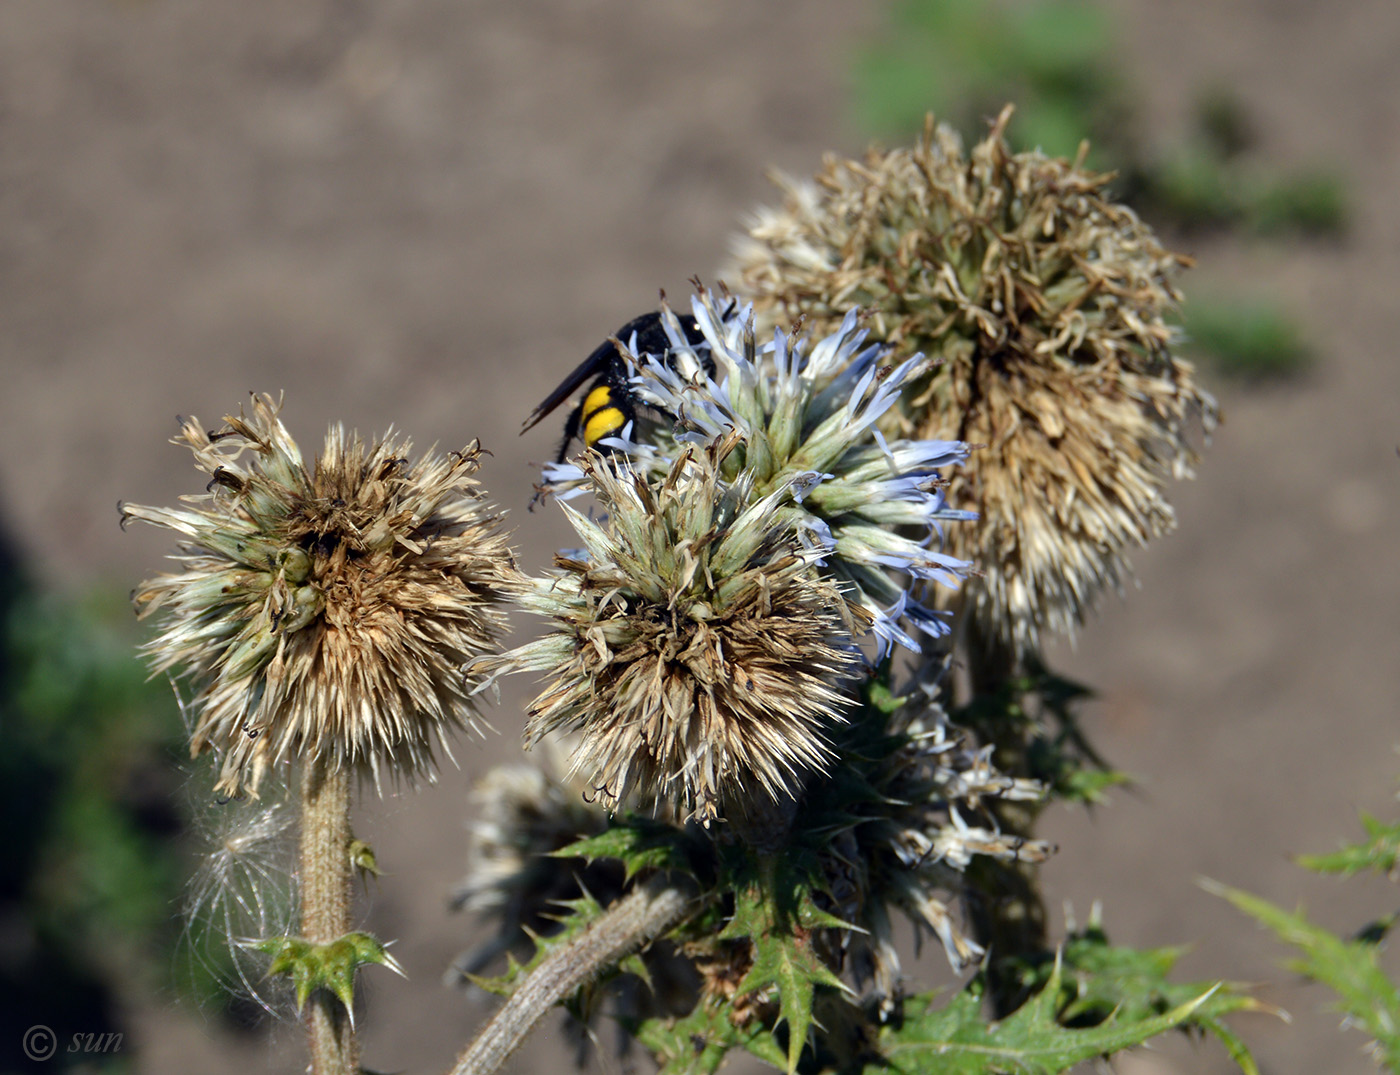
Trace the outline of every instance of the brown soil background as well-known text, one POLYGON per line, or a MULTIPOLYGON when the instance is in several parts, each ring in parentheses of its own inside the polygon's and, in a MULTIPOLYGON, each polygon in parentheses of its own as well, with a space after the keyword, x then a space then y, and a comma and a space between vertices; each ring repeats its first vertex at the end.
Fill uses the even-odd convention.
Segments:
MULTIPOLYGON (((683 298, 690 274, 713 275, 739 214, 772 194, 765 168, 810 173, 824 150, 858 152, 864 143, 845 110, 850 55, 877 18, 874 6, 829 0, 805 3, 282 0, 280 4, 159 0, 8 0, 0 6, 0 489, 8 522, 48 583, 74 591, 100 581, 127 587, 156 569, 171 544, 165 532, 117 529, 116 502, 170 503, 197 484, 185 452, 165 444, 177 413, 215 421, 252 391, 286 391, 285 420, 306 446, 334 419, 371 433, 393 425, 447 449, 478 435, 494 453, 483 479, 517 524, 522 563, 537 570, 567 537, 557 511, 525 513, 533 461, 553 453, 555 431, 515 437, 528 408, 610 330, 653 304, 658 286, 683 298)), ((1311 879, 1288 858, 1355 835, 1358 808, 1393 817, 1396 759, 1394 644, 1400 627, 1395 290, 1400 273, 1400 10, 1392 0, 1130 3, 1113 9, 1152 138, 1171 139, 1202 84, 1228 84, 1247 103, 1268 160, 1280 166, 1325 161, 1347 174, 1356 214, 1345 241, 1296 245, 1198 242, 1190 289, 1268 296, 1305 321, 1320 356, 1306 379, 1266 390, 1219 386, 1228 415, 1197 481, 1178 487, 1179 532, 1137 556, 1141 588, 1106 608, 1059 665, 1102 690, 1090 726, 1107 755, 1142 783, 1094 814, 1059 812, 1047 825, 1062 850, 1044 873, 1050 905, 1085 916, 1098 899, 1114 940, 1135 945, 1193 944, 1181 976, 1249 980, 1295 1016, 1291 1024, 1256 1015, 1235 1022, 1271 1074, 1372 1071, 1357 1035, 1320 1010, 1327 997, 1278 968, 1282 948, 1195 884, 1201 875, 1249 888, 1347 931, 1396 905, 1386 882, 1311 879)), ((443 912, 444 892, 459 873, 467 786, 491 764, 516 754, 520 685, 493 717, 502 735, 463 746, 436 789, 369 805, 360 824, 388 872, 365 922, 396 945, 411 982, 369 972, 365 1062, 380 1071, 441 1071, 484 1011, 436 984, 468 926, 443 912)), ((249 1041, 159 997, 132 997, 138 1068, 150 1072, 297 1072, 305 1061, 295 1027, 249 1041)), ((1171 1041, 1120 1071, 1232 1071, 1218 1048, 1171 1041)), ((563 1070, 565 1053, 553 1029, 515 1062, 516 1071, 563 1070)))

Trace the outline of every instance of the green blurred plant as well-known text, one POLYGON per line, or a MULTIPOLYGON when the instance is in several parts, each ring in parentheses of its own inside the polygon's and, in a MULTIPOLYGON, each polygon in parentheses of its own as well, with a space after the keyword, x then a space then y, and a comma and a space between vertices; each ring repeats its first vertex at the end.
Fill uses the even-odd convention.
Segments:
MULTIPOLYGON (((33 1022, 94 1034, 119 1029, 116 1002, 131 998, 133 988, 165 988, 172 933, 168 909, 179 893, 178 815, 173 805, 176 782, 168 754, 179 725, 168 687, 147 682, 131 651, 133 636, 124 604, 116 595, 98 591, 73 600, 33 589, 12 560, 3 569, 5 596, 0 643, 0 721, 7 743, 0 755, 0 815, 6 835, 6 867, 0 881, 0 909, 17 944, 0 977, 5 1027, 15 1026, 14 1040, 33 1022)), ((130 1058, 118 1055, 84 1057, 120 1071, 130 1058)))
POLYGON ((1296 324, 1268 302, 1230 302, 1203 300, 1188 307, 1184 327, 1189 347, 1203 356, 1219 374, 1240 380, 1255 382, 1296 376, 1311 367, 1314 355, 1296 324))
MULTIPOLYGON (((1183 230, 1210 229, 1280 238, 1340 236, 1347 228, 1350 213, 1345 182, 1335 170, 1321 166, 1283 171, 1260 164, 1251 152, 1258 142, 1244 104, 1231 89, 1217 84, 1200 89, 1186 136, 1164 146, 1149 145, 1139 134, 1138 91, 1121 65, 1107 11, 1089 0, 1030 0, 1024 3, 972 0, 894 0, 885 27, 855 60, 855 110, 863 127, 882 137, 904 137, 918 129, 930 110, 969 137, 1007 101, 1017 102, 1016 144, 1072 158, 1084 138, 1091 142, 1090 165, 1117 173, 1117 193, 1160 224, 1183 230)), ((1195 350, 1226 376, 1255 380, 1295 375, 1305 370, 1311 357, 1298 324, 1277 308, 1226 301, 1213 308, 1193 309, 1188 329, 1195 350)))
POLYGON ((1128 107, 1127 86, 1108 60, 1112 43, 1109 22, 1098 6, 1085 0, 1041 0, 1013 5, 972 0, 899 0, 891 6, 887 31, 857 56, 855 106, 863 126, 881 136, 904 137, 920 128, 930 110, 962 132, 978 131, 1006 100, 1017 101, 1019 141, 1054 156, 1074 156, 1081 139, 1092 136, 1101 155, 1110 151, 1101 142, 1108 133, 1121 138, 1128 107))
POLYGON ((1322 168, 1280 172, 1262 167, 1248 157, 1257 142, 1243 104, 1227 87, 1209 86, 1200 90, 1186 138, 1163 149, 1148 144, 1138 135, 1137 89, 1121 67, 1110 20, 1102 5, 1084 0, 1032 0, 1022 3, 975 0, 895 0, 882 33, 856 56, 855 111, 864 127, 882 137, 907 137, 930 110, 965 134, 975 131, 1008 100, 1018 104, 1017 145, 1071 158, 1083 139, 1092 142, 1091 166, 1119 172, 1121 193, 1158 221, 1184 227, 1241 227, 1264 234, 1300 233, 1334 235, 1346 229, 1349 211, 1342 178, 1322 168))
MULTIPOLYGON (((1299 952, 1299 956, 1286 962, 1287 969, 1325 987, 1337 996, 1334 1009, 1344 1014, 1347 1025, 1370 1036, 1369 1051, 1390 1072, 1400 1072, 1400 988, 1379 966, 1382 943, 1400 915, 1394 912, 1364 925, 1348 939, 1308 919, 1302 908, 1291 912, 1246 891, 1212 882, 1203 882, 1204 888, 1225 899, 1299 952)), ((1349 876, 1368 871, 1394 879, 1400 848, 1400 823, 1386 824, 1364 813, 1360 817, 1368 839, 1361 843, 1348 845, 1329 855, 1299 856, 1298 863, 1313 872, 1349 876)))

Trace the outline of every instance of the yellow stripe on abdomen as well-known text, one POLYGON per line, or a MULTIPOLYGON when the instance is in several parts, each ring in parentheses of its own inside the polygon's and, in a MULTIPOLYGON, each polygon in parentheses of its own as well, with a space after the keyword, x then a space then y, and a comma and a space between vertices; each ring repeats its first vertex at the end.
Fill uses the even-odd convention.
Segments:
POLYGON ((586 395, 581 406, 581 414, 585 423, 600 410, 613 407, 613 390, 607 383, 595 385, 586 395))
POLYGON ((615 406, 603 406, 587 415, 583 425, 582 438, 587 447, 594 447, 600 440, 618 433, 626 424, 626 416, 615 406))

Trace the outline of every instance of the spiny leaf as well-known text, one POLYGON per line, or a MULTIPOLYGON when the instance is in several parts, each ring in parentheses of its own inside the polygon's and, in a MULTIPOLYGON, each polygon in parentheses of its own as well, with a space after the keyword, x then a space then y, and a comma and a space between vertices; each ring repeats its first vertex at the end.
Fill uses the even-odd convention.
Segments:
POLYGON ((811 1026, 815 987, 819 985, 845 991, 845 984, 815 955, 805 932, 801 935, 772 935, 753 938, 753 963, 736 991, 740 996, 767 990, 776 991, 779 1015, 774 1027, 785 1022, 788 1033, 787 1070, 790 1075, 795 1071, 811 1026))
POLYGON ((722 939, 738 940, 759 937, 774 933, 790 934, 797 930, 809 931, 823 928, 849 930, 856 927, 818 906, 814 900, 812 886, 800 853, 769 865, 762 882, 740 878, 734 886, 734 910, 728 922, 718 935, 722 939))
POLYGON ((402 968, 381 942, 366 932, 351 932, 327 943, 315 943, 299 936, 284 936, 247 942, 246 946, 271 956, 267 974, 291 977, 295 988, 298 1010, 302 1009, 315 989, 325 989, 338 997, 353 1020, 353 991, 358 967, 369 964, 380 964, 402 976, 406 976, 402 968))
POLYGON ((1338 1008, 1374 1039, 1388 1069, 1400 1071, 1400 992, 1379 968, 1377 946, 1368 940, 1346 940, 1308 920, 1302 912, 1289 912, 1257 896, 1213 882, 1201 882, 1207 890, 1222 897, 1272 931, 1279 939, 1301 951, 1303 958, 1288 961, 1288 968, 1331 989, 1338 997, 1338 1008))
MULTIPOLYGON (((1246 994, 1243 986, 1233 983, 1172 983, 1166 980, 1184 950, 1179 948, 1138 949, 1112 946, 1097 920, 1065 941, 1059 972, 1062 980, 1062 1005, 1056 1017, 1063 1026, 1080 1027, 1095 1025, 1111 1016, 1126 1022, 1154 1017, 1209 993, 1209 999, 1198 1005, 1189 1024, 1219 1039, 1245 1075, 1256 1075, 1257 1067, 1247 1048, 1221 1021, 1224 1015, 1241 1010, 1265 1010, 1265 1006, 1246 994)), ((1048 964, 1022 975, 1028 987, 1046 985, 1048 964)))
POLYGON ((1400 823, 1386 824, 1363 812, 1360 817, 1369 839, 1366 843, 1346 846, 1329 855, 1299 855, 1298 862, 1307 869, 1321 873, 1336 873, 1349 876, 1366 870, 1384 875, 1394 872, 1400 859, 1400 823))
POLYGON ((586 894, 582 897, 558 903, 566 911, 557 918, 562 928, 545 938, 529 929, 525 930, 535 945, 535 953, 527 963, 522 964, 511 954, 507 952, 507 970, 498 976, 465 975, 466 979, 486 991, 499 996, 508 996, 512 994, 519 979, 531 971, 557 946, 575 937, 603 913, 604 907, 591 896, 586 894))
POLYGON ((880 1034, 884 1061, 865 1069, 872 1073, 893 1071, 917 1075, 1053 1075, 1086 1060, 1132 1048, 1161 1033, 1190 1022, 1216 991, 1211 989, 1154 1017, 1131 1019, 1115 1013, 1093 1027, 1067 1029, 1055 1019, 1062 985, 1058 966, 1044 989, 1009 1017, 998 1023, 986 1023, 977 990, 964 990, 942 1009, 907 1018, 902 1025, 888 1027, 880 1034))
POLYGON ((660 1066, 659 1075, 711 1075, 719 1069, 731 1048, 745 1048, 778 1067, 784 1066, 785 1058, 762 1025, 736 1026, 726 1006, 701 1002, 689 1015, 678 1019, 654 1018, 627 1027, 639 1043, 649 1050, 660 1066))
POLYGON ((777 994, 778 1016, 772 1030, 785 1023, 788 1035, 786 1069, 794 1072, 811 1027, 815 987, 823 986, 846 992, 847 988, 811 948, 811 934, 816 925, 847 929, 851 927, 814 906, 808 889, 783 865, 771 860, 765 865, 765 883, 748 885, 736 891, 734 914, 719 936, 723 939, 750 941, 753 961, 737 989, 737 997, 758 993, 777 994))
POLYGON ((552 853, 555 857, 568 858, 582 857, 591 863, 600 859, 616 859, 624 864, 626 878, 630 879, 640 871, 669 869, 686 870, 689 866, 683 834, 675 828, 641 818, 630 817, 616 820, 602 833, 578 840, 552 853))

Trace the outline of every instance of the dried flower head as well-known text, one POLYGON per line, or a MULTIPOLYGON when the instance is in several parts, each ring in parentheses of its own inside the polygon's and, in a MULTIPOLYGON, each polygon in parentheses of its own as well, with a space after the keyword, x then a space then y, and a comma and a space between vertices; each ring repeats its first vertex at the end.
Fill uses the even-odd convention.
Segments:
POLYGON ((224 759, 216 790, 228 796, 256 792, 268 766, 294 759, 313 760, 333 770, 349 766, 371 773, 378 787, 383 772, 412 779, 432 773, 435 749, 451 732, 476 722, 467 664, 496 646, 513 569, 498 517, 483 506, 474 478, 480 452, 477 442, 445 457, 432 454, 410 463, 407 439, 368 443, 333 426, 320 457, 309 470, 278 416, 279 402, 255 395, 251 415, 227 416, 225 428, 207 434, 195 420, 186 421, 172 443, 187 446, 210 481, 206 494, 182 498, 192 507, 172 509, 127 505, 122 519, 140 519, 187 535, 175 558, 184 570, 143 583, 134 598, 140 616, 162 615, 162 632, 145 647, 154 671, 178 670, 201 685, 193 703, 192 755, 211 748, 224 759))
POLYGON ((757 211, 738 240, 729 278, 738 280, 765 323, 788 323, 801 316, 815 332, 831 331, 855 306, 870 310, 873 334, 904 356, 923 351, 931 360, 890 425, 924 437, 953 438, 982 446, 967 466, 950 475, 949 503, 979 513, 980 523, 951 529, 948 550, 977 564, 984 577, 964 588, 960 600, 974 630, 1019 653, 1037 647, 1044 631, 1072 633, 1105 587, 1120 587, 1128 568, 1125 551, 1171 529, 1175 516, 1163 493, 1168 478, 1188 476, 1196 458, 1184 431, 1191 415, 1200 415, 1208 433, 1215 419, 1215 401, 1196 384, 1192 367, 1171 354, 1176 332, 1163 318, 1181 299, 1172 279, 1188 260, 1166 250, 1134 213, 1104 196, 1109 177, 1037 152, 1011 153, 1004 139, 1009 107, 967 156, 954 132, 929 120, 922 140, 912 148, 870 152, 863 162, 829 158, 812 183, 780 179, 786 198, 781 208, 757 211))
MULTIPOLYGON (((666 356, 622 354, 633 370, 632 389, 640 400, 675 421, 633 432, 636 440, 617 439, 603 442, 628 454, 635 466, 656 477, 665 473, 686 448, 739 438, 720 467, 726 482, 742 479, 754 498, 778 497, 775 517, 790 524, 806 544, 827 549, 821 565, 870 616, 883 648, 896 641, 915 651, 920 647, 902 623, 935 637, 948 633, 946 620, 912 602, 909 588, 915 580, 957 586, 969 564, 936 548, 943 522, 966 520, 969 514, 948 508, 938 469, 967 459, 967 445, 955 441, 884 439, 875 424, 893 408, 920 362, 913 359, 886 366, 887 348, 863 345, 866 334, 853 310, 816 343, 778 331, 762 349, 756 343, 750 309, 733 303, 726 309, 703 287, 691 301, 701 342, 693 343, 664 302, 660 315, 670 343, 666 356), (705 370, 708 358, 714 378, 680 372, 705 370)), ((577 466, 560 464, 545 468, 546 483, 565 497, 581 491, 584 476, 577 466)))
POLYGON ((951 967, 958 971, 981 958, 984 950, 962 931, 955 908, 969 888, 963 874, 975 858, 1040 863, 1053 851, 1049 844, 999 832, 989 806, 996 800, 1032 801, 1044 798, 1046 788, 1034 781, 1006 776, 991 764, 991 747, 977 748, 949 722, 937 703, 922 698, 887 716, 868 706, 860 722, 852 725, 841 751, 851 760, 852 772, 815 793, 810 803, 811 822, 822 837, 821 854, 831 912, 861 929, 829 932, 824 938, 832 965, 846 969, 859 988, 869 983, 883 1010, 891 1012, 899 996, 901 969, 891 925, 891 910, 899 910, 914 924, 916 933, 928 928, 940 939, 951 967), (839 819, 827 830, 829 817, 839 819))
POLYGON ((519 949, 521 956, 533 946, 531 938, 553 932, 564 901, 578 898, 586 891, 606 906, 623 891, 623 871, 609 859, 590 864, 579 858, 555 857, 555 853, 585 837, 597 835, 607 827, 607 815, 600 806, 584 801, 580 788, 567 786, 538 765, 523 763, 494 767, 474 786, 471 798, 476 813, 469 825, 467 872, 449 895, 452 909, 465 909, 493 919, 488 941, 458 956, 447 976, 448 984, 458 984, 483 971, 499 954, 519 949))
POLYGON ((559 557, 555 574, 531 581, 521 604, 552 620, 553 631, 493 662, 498 671, 545 671, 549 686, 531 703, 527 738, 532 744, 550 732, 577 730, 582 734, 570 765, 611 806, 633 795, 705 821, 797 795, 806 772, 824 767, 832 758, 826 731, 842 718, 848 700, 841 684, 863 664, 852 635, 869 624, 834 585, 813 570, 824 549, 805 546, 780 513, 785 493, 754 499, 744 480, 725 482, 719 471, 738 440, 734 435, 721 444, 682 451, 661 478, 651 482, 625 460, 588 455, 581 470, 608 516, 603 526, 564 506, 586 549, 579 557, 559 557))

